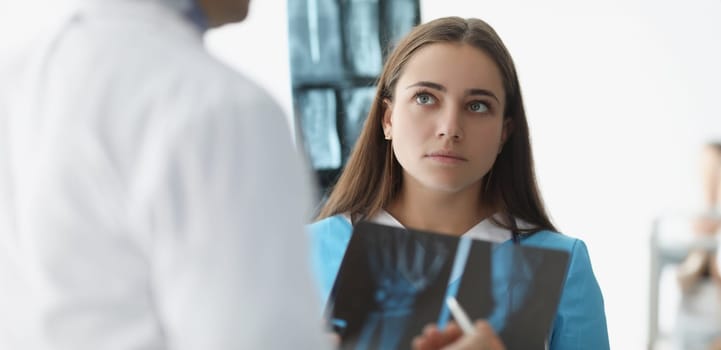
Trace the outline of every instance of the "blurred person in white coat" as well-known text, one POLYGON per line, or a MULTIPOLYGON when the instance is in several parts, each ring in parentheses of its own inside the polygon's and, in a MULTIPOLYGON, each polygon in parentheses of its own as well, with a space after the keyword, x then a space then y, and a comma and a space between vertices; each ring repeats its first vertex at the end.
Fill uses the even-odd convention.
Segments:
POLYGON ((4 64, 0 78, 0 349, 210 349, 317 349, 326 346, 309 268, 303 225, 310 215, 310 182, 304 166, 292 144, 287 121, 272 98, 247 79, 217 61, 204 50, 202 39, 204 30, 245 19, 248 0, 98 0, 82 2, 67 20, 13 63, 4 64))

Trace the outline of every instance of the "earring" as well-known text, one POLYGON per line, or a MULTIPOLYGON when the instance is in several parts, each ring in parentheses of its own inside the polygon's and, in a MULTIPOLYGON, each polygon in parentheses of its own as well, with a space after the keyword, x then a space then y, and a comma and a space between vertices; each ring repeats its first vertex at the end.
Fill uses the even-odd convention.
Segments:
POLYGON ((387 134, 385 136, 385 140, 391 140, 391 136, 387 134))

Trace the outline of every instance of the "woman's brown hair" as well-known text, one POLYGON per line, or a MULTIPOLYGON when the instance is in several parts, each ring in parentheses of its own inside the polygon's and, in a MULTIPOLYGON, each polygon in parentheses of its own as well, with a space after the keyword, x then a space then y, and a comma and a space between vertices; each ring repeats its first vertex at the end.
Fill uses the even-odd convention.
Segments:
POLYGON ((342 213, 350 213, 353 222, 370 218, 388 205, 401 188, 403 170, 393 154, 391 143, 385 140, 382 128, 382 119, 386 108, 385 99, 393 100, 395 86, 407 62, 420 47, 435 43, 463 43, 480 49, 492 58, 500 70, 506 95, 504 117, 510 120, 510 134, 490 171, 483 178, 484 183, 482 196, 484 203, 498 210, 502 218, 514 217, 530 224, 531 228, 515 229, 515 222, 495 221, 499 225, 519 233, 531 233, 540 230, 555 230, 544 208, 535 178, 528 127, 521 92, 513 60, 502 41, 490 25, 479 19, 465 19, 457 17, 447 17, 434 20, 416 27, 398 44, 388 57, 378 81, 377 87, 370 111, 346 166, 317 217, 319 219, 342 213))

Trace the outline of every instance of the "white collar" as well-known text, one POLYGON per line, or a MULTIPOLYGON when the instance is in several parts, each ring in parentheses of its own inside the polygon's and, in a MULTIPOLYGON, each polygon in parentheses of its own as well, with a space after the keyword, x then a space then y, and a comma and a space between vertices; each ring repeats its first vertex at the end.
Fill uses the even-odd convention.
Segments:
MULTIPOLYGON (((510 230, 497 226, 490 217, 483 220, 474 226, 461 236, 464 237, 498 243, 504 242, 512 238, 510 230)), ((374 217, 369 220, 371 222, 383 225, 402 228, 405 228, 400 222, 384 209, 381 209, 374 217)), ((349 215, 343 215, 346 220, 350 221, 349 215)))

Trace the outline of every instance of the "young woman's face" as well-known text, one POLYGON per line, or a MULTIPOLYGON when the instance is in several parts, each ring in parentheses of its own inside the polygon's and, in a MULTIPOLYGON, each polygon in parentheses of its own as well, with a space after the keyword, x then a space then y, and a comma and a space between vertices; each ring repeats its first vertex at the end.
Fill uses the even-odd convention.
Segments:
POLYGON ((404 183, 418 184, 428 189, 449 192, 459 192, 465 190, 479 190, 483 176, 490 170, 507 136, 508 123, 504 119, 505 95, 500 71, 491 58, 484 52, 466 44, 438 43, 422 47, 407 62, 395 88, 393 101, 386 101, 389 105, 383 118, 383 128, 386 136, 391 136, 394 154, 403 168, 404 183))

